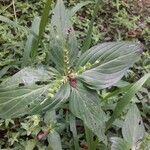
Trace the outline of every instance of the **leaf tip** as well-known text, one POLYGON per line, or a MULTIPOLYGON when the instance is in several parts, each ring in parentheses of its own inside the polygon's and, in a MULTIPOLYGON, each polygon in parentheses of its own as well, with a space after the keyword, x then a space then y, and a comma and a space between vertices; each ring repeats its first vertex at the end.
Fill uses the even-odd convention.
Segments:
POLYGON ((138 45, 137 52, 139 54, 143 54, 144 50, 144 45, 140 42, 138 42, 138 43, 137 47, 138 45))

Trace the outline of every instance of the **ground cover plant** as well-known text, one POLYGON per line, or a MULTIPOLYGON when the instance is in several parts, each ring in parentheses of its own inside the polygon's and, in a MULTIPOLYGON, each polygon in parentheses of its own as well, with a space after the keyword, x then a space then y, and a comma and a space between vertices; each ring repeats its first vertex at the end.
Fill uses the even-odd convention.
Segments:
MULTIPOLYGON (((71 8, 66 8, 62 0, 58 0, 55 5, 51 0, 47 0, 43 12, 42 17, 35 17, 32 23, 31 29, 14 22, 3 16, 0 16, 0 20, 29 34, 24 47, 22 47, 23 51, 18 58, 18 61, 13 63, 13 68, 20 69, 14 73, 10 70, 12 75, 5 74, 12 66, 5 64, 1 71, 3 78, 0 87, 0 118, 6 119, 1 122, 3 139, 1 148, 28 149, 52 149, 56 150, 67 149, 110 149, 114 150, 121 149, 129 150, 140 149, 149 149, 149 120, 144 121, 142 118, 146 119, 149 114, 149 97, 148 80, 150 76, 149 71, 148 62, 141 64, 146 67, 141 71, 145 71, 140 77, 138 81, 130 83, 120 79, 131 79, 129 74, 138 66, 133 67, 131 72, 128 71, 136 62, 140 61, 141 56, 146 58, 150 53, 144 52, 144 47, 142 43, 138 41, 129 41, 105 42, 92 47, 93 37, 94 21, 99 9, 98 5, 102 6, 106 4, 99 1, 94 2, 88 1, 80 3, 71 8), (80 39, 82 35, 80 32, 77 41, 77 35, 73 27, 72 20, 76 21, 75 14, 78 10, 87 5, 94 6, 92 19, 89 23, 89 28, 85 39, 80 39), (51 22, 47 25, 50 16, 51 22), (142 102, 143 108, 141 109, 141 104, 142 102), (50 8, 54 5, 54 9, 50 8), (138 93, 139 89, 142 93, 138 93), (135 94, 138 94, 136 99, 135 94), (142 97, 141 102, 139 97, 142 97)), ((121 4, 117 2, 117 10, 121 4)), ((120 24, 129 25, 121 21, 120 24)), ((74 26, 79 29, 80 27, 74 26)), ((130 25, 128 28, 132 28, 130 25)))

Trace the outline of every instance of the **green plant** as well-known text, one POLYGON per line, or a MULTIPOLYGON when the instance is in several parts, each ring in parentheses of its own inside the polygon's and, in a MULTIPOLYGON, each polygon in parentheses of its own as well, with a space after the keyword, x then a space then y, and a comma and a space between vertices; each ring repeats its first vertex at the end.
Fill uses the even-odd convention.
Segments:
POLYGON ((142 139, 143 139, 145 135, 145 131, 144 126, 142 119, 140 115, 140 111, 138 109, 136 105, 132 105, 129 110, 126 116, 126 118, 123 125, 122 130, 123 137, 124 139, 116 137, 112 137, 111 139, 112 143, 112 148, 110 149, 115 150, 123 149, 127 150, 131 149, 133 150, 137 149, 138 145, 138 142, 142 139))
MULTIPOLYGON (((35 114, 44 113, 48 110, 54 110, 61 105, 66 103, 66 107, 71 111, 74 116, 70 116, 70 128, 76 128, 74 115, 82 120, 87 128, 87 138, 91 145, 98 144, 93 142, 93 135, 89 130, 89 129, 98 136, 99 140, 107 144, 107 139, 105 135, 106 123, 108 121, 108 117, 101 107, 101 99, 98 94, 98 91, 112 86, 120 80, 131 66, 139 59, 143 48, 140 43, 124 42, 111 42, 100 44, 91 48, 81 55, 78 50, 78 45, 74 31, 70 19, 74 13, 70 13, 70 10, 66 10, 61 0, 59 0, 53 12, 50 31, 50 44, 48 45, 49 51, 47 51, 47 56, 51 61, 51 66, 47 65, 43 66, 37 66, 33 63, 31 67, 26 67, 2 83, 0 87, 0 118, 14 118, 29 114, 35 114)), ((72 129, 73 134, 76 147, 78 150, 77 133, 72 129)), ((115 118, 116 119, 121 112, 125 105, 124 104, 115 118)), ((53 133, 57 139, 61 139, 55 131, 53 133)), ((27 56, 34 59, 36 55, 30 55, 32 51, 27 56)), ((127 102, 132 98, 135 92, 132 92, 127 102)), ((32 39, 36 35, 33 30, 32 39)), ((49 143, 54 140, 49 137, 49 143)), ((144 81, 150 76, 147 74, 144 81)), ((37 34, 38 38, 42 36, 37 34)), ((23 58, 23 62, 27 61, 23 58)), ((56 118, 54 113, 52 116, 56 118)), ((28 125, 26 129, 29 129, 28 125)))

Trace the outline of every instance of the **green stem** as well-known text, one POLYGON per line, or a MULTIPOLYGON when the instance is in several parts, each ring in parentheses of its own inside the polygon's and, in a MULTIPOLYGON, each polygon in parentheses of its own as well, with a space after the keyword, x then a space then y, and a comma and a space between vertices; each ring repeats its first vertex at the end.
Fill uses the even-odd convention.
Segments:
POLYGON ((119 0, 116 0, 116 5, 118 13, 119 11, 119 6, 120 8, 119 0))
POLYGON ((74 145, 75 146, 75 150, 79 150, 80 149, 78 136, 77 133, 76 125, 76 121, 75 116, 74 117, 71 113, 70 116, 70 129, 73 135, 74 145))
POLYGON ((65 71, 65 73, 67 76, 70 72, 69 63, 69 52, 67 48, 64 48, 64 63, 65 67, 64 65, 65 71))

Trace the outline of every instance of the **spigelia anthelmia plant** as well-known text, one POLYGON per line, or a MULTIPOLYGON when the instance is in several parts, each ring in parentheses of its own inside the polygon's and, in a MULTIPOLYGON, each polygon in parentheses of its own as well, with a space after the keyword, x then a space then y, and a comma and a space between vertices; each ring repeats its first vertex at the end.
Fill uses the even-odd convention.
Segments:
MULTIPOLYGON (((51 62, 51 66, 35 65, 24 67, 18 72, 11 77, 2 82, 0 86, 0 118, 15 118, 30 114, 42 114, 48 111, 57 109, 64 104, 68 105, 69 111, 76 117, 82 120, 88 129, 90 129, 100 140, 107 144, 107 139, 105 135, 106 123, 108 121, 108 117, 101 107, 101 99, 98 93, 100 90, 112 87, 115 84, 126 74, 129 68, 133 66, 133 64, 139 60, 144 47, 138 42, 108 42, 97 45, 83 52, 79 48, 75 32, 72 25, 71 18, 73 16, 77 9, 65 9, 65 7, 62 0, 58 0, 58 1, 53 11, 51 19, 49 41, 47 56, 51 62)), ((36 34, 41 38, 41 31, 35 30, 36 34)), ((34 34, 29 38, 33 43, 34 34)), ((34 50, 37 44, 35 39, 34 50)), ((29 55, 31 57, 35 58, 35 55, 29 55)), ((23 57, 22 61, 26 61, 25 57, 23 57)))

